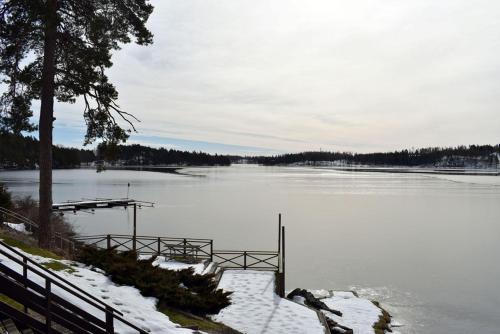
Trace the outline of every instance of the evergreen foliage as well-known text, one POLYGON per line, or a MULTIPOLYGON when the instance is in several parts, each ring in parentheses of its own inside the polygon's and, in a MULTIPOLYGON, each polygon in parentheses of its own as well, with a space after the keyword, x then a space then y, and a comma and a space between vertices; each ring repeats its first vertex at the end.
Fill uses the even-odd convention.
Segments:
POLYGON ((6 89, 0 99, 0 126, 16 134, 22 131, 32 131, 36 129, 28 120, 33 115, 30 102, 34 99, 42 99, 42 88, 47 83, 42 81, 42 72, 49 66, 54 66, 54 96, 58 101, 73 103, 81 96, 85 106, 83 113, 87 126, 86 142, 91 142, 97 138, 104 138, 110 141, 121 141, 128 137, 127 131, 118 124, 113 113, 133 128, 131 121, 135 118, 126 112, 122 111, 116 103, 119 94, 105 73, 105 69, 112 66, 111 51, 120 49, 122 44, 130 43, 133 37, 138 45, 152 44, 152 33, 146 29, 145 24, 153 10, 153 6, 146 0, 113 0, 91 1, 73 0, 55 1, 55 8, 50 7, 53 1, 35 0, 12 0, 0 2, 0 69, 6 89), (53 38, 55 59, 53 64, 44 63, 49 38, 53 38), (53 35, 49 35, 48 29, 55 28, 53 35))
POLYGON ((90 247, 84 247, 77 257, 77 261, 103 269, 110 277, 112 281, 118 284, 134 286, 139 289, 144 296, 158 298, 158 308, 173 308, 199 315, 215 314, 230 304, 229 299, 230 292, 218 291, 212 275, 194 275, 192 269, 177 271, 158 268, 152 265, 154 258, 147 260, 137 260, 137 254, 131 251, 125 252, 118 252, 114 250, 100 250, 90 247))
POLYGON ((146 23, 154 7, 146 0, 10 0, 0 2, 0 82, 6 89, 0 97, 0 130, 9 131, 17 135, 24 131, 36 130, 29 118, 33 115, 31 106, 32 100, 40 100, 40 113, 38 125, 40 145, 39 154, 39 216, 40 220, 38 240, 41 247, 50 249, 53 232, 51 222, 52 190, 52 148, 54 119, 54 102, 75 103, 79 97, 84 104, 83 114, 87 127, 85 143, 90 143, 100 138, 111 143, 123 142, 127 139, 131 130, 123 128, 116 119, 120 119, 135 131, 132 121, 137 120, 133 115, 122 110, 117 104, 118 92, 106 75, 106 70, 112 66, 111 57, 113 51, 134 40, 139 46, 152 43, 152 34, 146 27, 146 23))

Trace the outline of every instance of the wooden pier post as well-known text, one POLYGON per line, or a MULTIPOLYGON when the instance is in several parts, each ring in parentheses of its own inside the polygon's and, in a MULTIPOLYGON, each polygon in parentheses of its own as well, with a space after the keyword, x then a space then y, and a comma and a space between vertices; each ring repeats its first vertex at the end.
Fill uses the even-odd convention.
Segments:
POLYGON ((157 239, 157 255, 160 256, 161 254, 161 239, 159 236, 157 239))
MULTIPOLYGON (((281 213, 279 213, 279 220, 278 237, 278 254, 282 253, 281 252, 281 224, 282 226, 281 221, 281 213)), ((280 265, 281 264, 278 264, 278 268, 280 265)), ((279 260, 280 262, 280 259, 279 260)))
POLYGON ((136 251, 136 246, 137 228, 137 205, 138 204, 134 203, 133 208, 133 251, 136 251))
POLYGON ((282 226, 282 247, 281 251, 282 257, 282 277, 281 275, 282 281, 282 290, 283 296, 285 293, 285 228, 286 227, 282 226))

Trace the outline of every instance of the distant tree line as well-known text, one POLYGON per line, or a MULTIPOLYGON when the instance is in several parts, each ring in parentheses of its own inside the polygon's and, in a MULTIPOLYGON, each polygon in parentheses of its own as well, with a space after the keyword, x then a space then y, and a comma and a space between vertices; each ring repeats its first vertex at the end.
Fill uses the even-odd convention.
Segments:
MULTIPOLYGON (((119 145, 109 149, 99 145, 96 156, 93 150, 88 150, 75 148, 71 148, 55 145, 53 148, 53 164, 54 168, 77 168, 84 164, 89 164, 98 160, 108 160, 109 162, 124 165, 198 165, 202 166, 225 165, 230 165, 231 161, 228 157, 220 155, 212 155, 201 152, 191 152, 161 148, 153 148, 140 145, 119 145)), ((0 131, 0 167, 16 169, 33 169, 37 167, 39 159, 39 143, 36 138, 29 136, 24 136, 0 131)))
POLYGON ((162 148, 154 148, 136 144, 132 145, 120 145, 110 148, 99 147, 98 151, 100 152, 99 157, 104 160, 108 160, 125 165, 183 165, 210 166, 219 165, 223 166, 231 164, 231 160, 226 156, 217 154, 213 155, 206 153, 193 151, 193 152, 162 148))
MULTIPOLYGON (((0 132, 0 165, 5 168, 32 169, 37 166, 39 158, 39 142, 36 138, 29 136, 16 135, 11 133, 0 132)), ((70 148, 59 146, 53 146, 53 164, 54 168, 70 168, 79 167, 82 162, 91 162, 95 160, 95 156, 93 151, 74 148, 70 148)))
POLYGON ((265 165, 284 165, 288 164, 305 163, 313 164, 323 162, 332 162, 336 161, 348 164, 378 165, 397 166, 421 166, 440 165, 444 159, 450 164, 454 164, 458 165, 465 160, 470 159, 480 159, 486 163, 493 165, 499 165, 498 156, 500 153, 500 145, 471 145, 446 148, 432 147, 434 148, 424 148, 413 150, 405 150, 390 152, 368 153, 334 152, 316 151, 269 156, 246 157, 247 161, 254 162, 265 165))

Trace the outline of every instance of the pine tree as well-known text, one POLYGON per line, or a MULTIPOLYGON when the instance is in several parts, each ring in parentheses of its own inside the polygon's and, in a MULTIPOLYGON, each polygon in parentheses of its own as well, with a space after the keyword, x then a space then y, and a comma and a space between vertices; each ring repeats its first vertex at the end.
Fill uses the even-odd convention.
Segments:
POLYGON ((145 25, 154 7, 146 0, 0 0, 0 74, 7 89, 0 98, 0 128, 16 133, 35 130, 35 126, 28 121, 32 115, 31 104, 32 100, 41 100, 40 115, 38 126, 40 143, 39 157, 40 177, 39 195, 40 205, 40 220, 39 243, 41 247, 49 248, 52 234, 50 220, 52 201, 52 137, 54 101, 73 103, 79 98, 84 102, 83 116, 87 126, 85 145, 101 137, 106 142, 116 143, 126 141, 129 131, 135 130, 132 121, 136 120, 134 116, 120 109, 117 103, 118 93, 104 72, 112 66, 111 57, 112 51, 120 49, 120 45, 134 41, 142 46, 152 43, 152 35, 145 25), (128 126, 127 130, 117 122, 118 117, 128 126))

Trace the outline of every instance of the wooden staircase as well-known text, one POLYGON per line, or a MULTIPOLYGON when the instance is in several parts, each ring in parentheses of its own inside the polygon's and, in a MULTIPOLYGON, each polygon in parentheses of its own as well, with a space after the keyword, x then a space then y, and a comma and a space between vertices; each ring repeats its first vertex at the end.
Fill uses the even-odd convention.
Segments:
POLYGON ((24 326, 17 325, 12 319, 8 318, 5 319, 1 320, 0 321, 0 333, 5 334, 34 334, 33 329, 29 328, 20 329, 24 326))
POLYGON ((53 333, 109 334, 114 333, 115 324, 121 322, 134 332, 146 334, 147 332, 124 319, 121 312, 100 300, 37 263, 0 240, 0 293, 13 303, 9 303, 0 300, 0 333, 53 333), (89 305, 97 311, 91 314, 85 310, 89 305), (55 289, 59 291, 64 291, 64 294, 54 293, 55 289), (12 265, 5 265, 9 261, 12 265), (22 305, 17 307, 12 305, 22 305), (37 280, 33 280, 35 276, 37 280))

